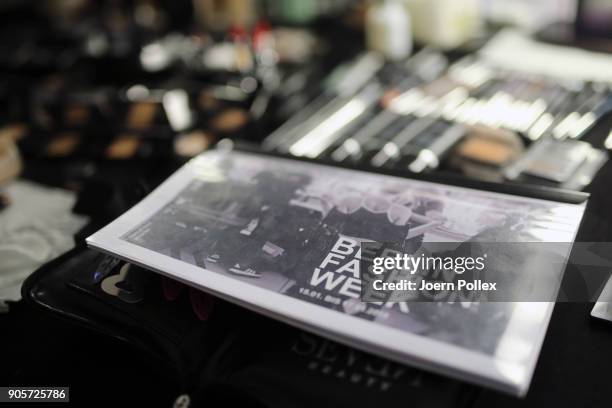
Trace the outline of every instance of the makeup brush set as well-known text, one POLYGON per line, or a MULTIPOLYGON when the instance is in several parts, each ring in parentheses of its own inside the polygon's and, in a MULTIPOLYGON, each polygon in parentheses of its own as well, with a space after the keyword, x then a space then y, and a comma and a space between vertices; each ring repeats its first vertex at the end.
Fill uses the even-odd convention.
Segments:
POLYGON ((375 60, 375 56, 368 54, 349 65, 344 79, 354 86, 325 91, 305 109, 265 139, 263 148, 295 156, 356 165, 368 168, 384 168, 408 174, 435 170, 459 172, 471 178, 490 181, 515 181, 580 190, 588 184, 607 160, 607 153, 582 140, 588 132, 612 107, 611 84, 563 80, 490 67, 475 56, 468 56, 448 66, 445 56, 425 48, 401 64, 365 63, 368 59, 375 60), (362 81, 353 80, 361 75, 362 81))

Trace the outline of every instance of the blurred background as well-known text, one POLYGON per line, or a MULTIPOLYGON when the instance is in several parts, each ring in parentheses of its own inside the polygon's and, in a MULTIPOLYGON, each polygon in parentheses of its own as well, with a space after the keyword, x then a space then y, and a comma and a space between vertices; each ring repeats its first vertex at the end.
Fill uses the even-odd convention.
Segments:
MULTIPOLYGON (((288 134, 289 125, 264 146, 268 149, 321 158, 346 141, 357 123, 399 94, 434 81, 428 92, 438 98, 459 90, 486 102, 503 92, 512 98, 508 122, 520 114, 517 102, 532 104, 540 98, 547 107, 531 106, 533 119, 549 108, 558 124, 571 113, 576 134, 593 124, 591 112, 599 118, 600 101, 576 97, 583 90, 605 98, 609 85, 601 55, 582 55, 588 68, 560 79, 537 63, 521 76, 505 60, 522 61, 516 51, 525 51, 524 60, 534 60, 541 50, 524 44, 530 38, 601 51, 608 49, 610 6, 603 0, 476 0, 372 0, 120 1, 57 0, 53 1, 3 1, 0 5, 0 136, 8 156, 1 180, 13 178, 17 173, 16 151, 26 164, 18 167, 22 177, 77 191, 93 179, 115 180, 115 170, 124 176, 164 179, 171 169, 225 138, 258 144, 288 119, 299 113, 293 124, 304 124, 305 117, 328 118, 343 105, 311 104, 314 100, 355 97, 367 105, 362 112, 332 125, 324 144, 305 154, 304 146, 317 145, 302 125, 303 135, 288 134), (551 101, 557 85, 572 92, 560 95, 575 98, 573 105, 553 109, 551 101), (377 82, 381 86, 366 96, 359 94, 367 82, 377 82), (507 83, 488 90, 494 76, 507 83), (454 80, 455 86, 435 81, 441 78, 454 80), (409 58, 424 49, 427 55, 409 58), (377 53, 362 61, 368 50, 377 53), (508 32, 507 26, 521 30, 508 32)), ((507 145, 503 154, 515 157, 546 129, 531 130, 535 136, 524 138, 535 123, 527 118, 522 127, 493 125, 518 132, 520 137, 494 135, 496 145, 507 145)), ((467 173, 459 157, 450 170, 467 173)), ((447 146, 439 152, 438 162, 452 150, 447 146)), ((484 122, 469 117, 470 124, 484 122)))

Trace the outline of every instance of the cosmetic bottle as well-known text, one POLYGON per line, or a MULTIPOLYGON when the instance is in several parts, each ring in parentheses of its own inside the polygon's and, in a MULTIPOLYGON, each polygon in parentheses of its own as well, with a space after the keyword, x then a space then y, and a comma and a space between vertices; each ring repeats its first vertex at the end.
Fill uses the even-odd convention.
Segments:
POLYGON ((480 5, 478 0, 405 0, 413 22, 413 31, 415 40, 424 44, 439 47, 443 49, 455 48, 476 35, 481 26, 480 5))
POLYGON ((369 49, 380 53, 386 58, 390 60, 399 60, 407 58, 412 53, 412 28, 410 16, 404 4, 399 0, 385 0, 383 1, 377 1, 370 6, 367 12, 365 20, 366 44, 369 49))

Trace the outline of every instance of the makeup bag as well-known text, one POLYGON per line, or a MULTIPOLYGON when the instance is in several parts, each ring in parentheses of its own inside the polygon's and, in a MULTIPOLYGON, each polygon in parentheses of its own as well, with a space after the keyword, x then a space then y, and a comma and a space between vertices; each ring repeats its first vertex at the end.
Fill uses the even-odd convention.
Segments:
POLYGON ((176 400, 194 407, 227 405, 228 401, 259 407, 328 407, 356 407, 377 404, 403 404, 409 401, 411 406, 441 407, 452 406, 468 406, 477 393, 477 388, 376 357, 299 330, 233 305, 138 267, 85 248, 76 248, 42 267, 29 277, 22 288, 23 297, 28 303, 53 315, 126 342, 157 364, 184 393, 176 400))

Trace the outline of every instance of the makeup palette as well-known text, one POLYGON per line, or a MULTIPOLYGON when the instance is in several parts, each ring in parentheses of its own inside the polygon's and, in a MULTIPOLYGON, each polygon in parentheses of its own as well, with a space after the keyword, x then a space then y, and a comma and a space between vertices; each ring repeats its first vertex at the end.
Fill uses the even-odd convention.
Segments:
POLYGON ((125 159, 134 158, 142 142, 139 138, 134 135, 128 134, 121 134, 115 139, 110 143, 106 150, 106 157, 113 160, 120 159, 125 159))
POLYGON ((125 122, 127 128, 138 130, 147 129, 153 125, 160 108, 159 104, 154 102, 146 102, 136 102, 128 105, 125 122))
POLYGON ((174 142, 174 150, 177 155, 183 157, 193 157, 207 150, 213 141, 213 136, 206 132, 197 130, 189 133, 177 136, 174 142))
POLYGON ((490 181, 503 181, 503 169, 520 157, 524 150, 523 142, 517 134, 506 130, 494 129, 478 126, 468 128, 465 139, 457 146, 451 157, 450 165, 470 177, 490 181))
POLYGON ((245 110, 237 108, 229 108, 221 112, 211 120, 211 127, 215 130, 222 132, 232 132, 245 126, 249 119, 249 115, 245 110))
POLYGON ((65 157, 69 156, 75 152, 79 145, 81 141, 81 135, 75 132, 63 132, 56 135, 51 140, 46 147, 45 151, 45 155, 50 158, 65 157))

